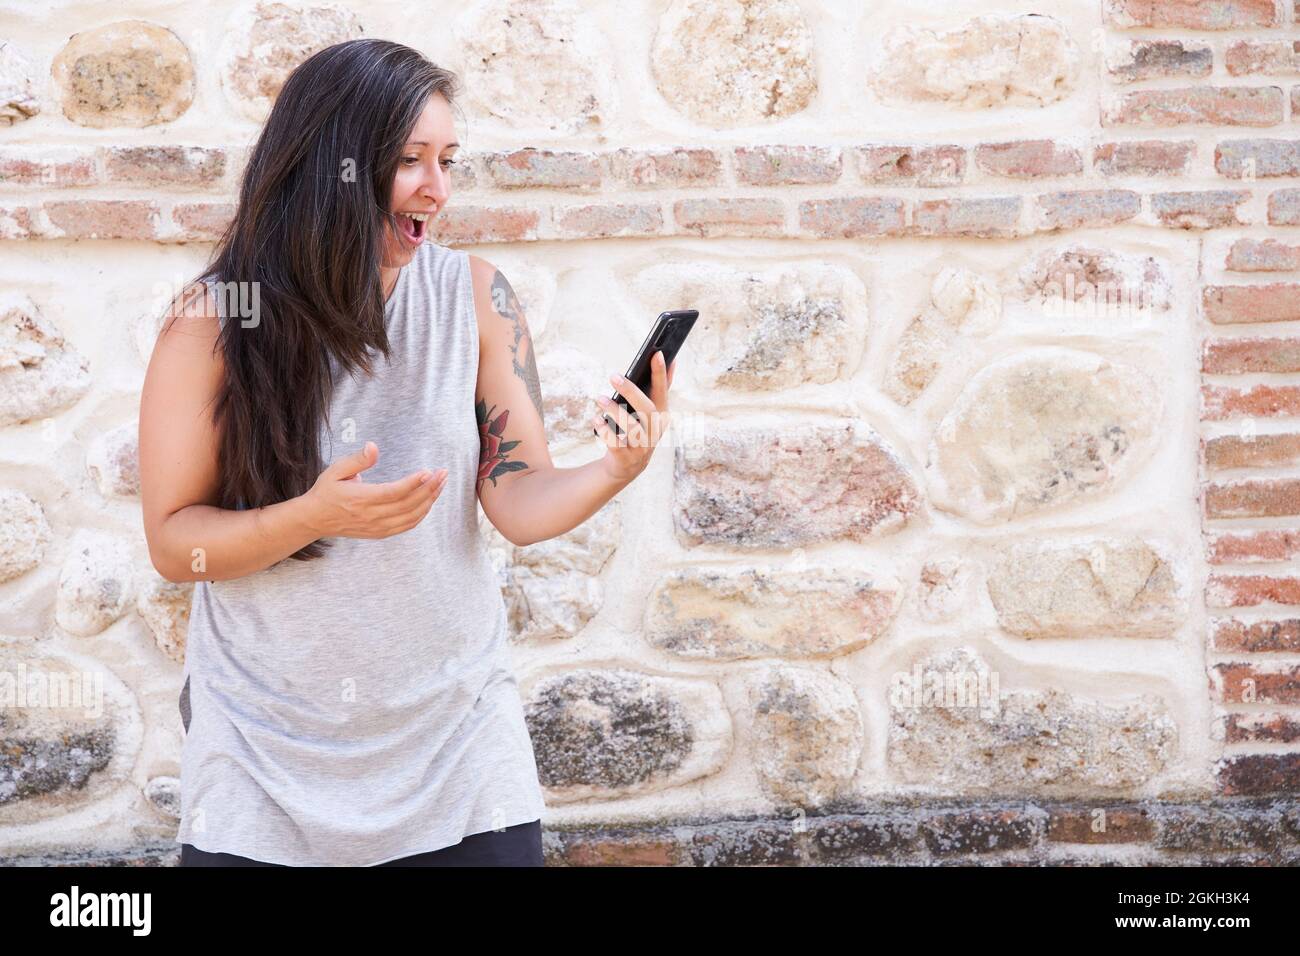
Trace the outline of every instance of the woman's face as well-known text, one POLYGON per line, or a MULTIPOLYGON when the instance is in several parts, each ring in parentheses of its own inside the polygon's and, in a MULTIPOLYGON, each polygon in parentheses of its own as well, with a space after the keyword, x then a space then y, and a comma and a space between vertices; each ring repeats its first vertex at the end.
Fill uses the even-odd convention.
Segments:
MULTIPOLYGON (((443 96, 436 94, 429 98, 402 151, 393 184, 390 206, 391 212, 426 214, 429 221, 440 212, 450 197, 451 167, 459 145, 455 140, 456 134, 449 105, 443 96)), ((431 221, 420 222, 399 214, 401 234, 388 236, 384 266, 393 269, 401 268, 411 261, 417 248, 430 233, 431 221)))

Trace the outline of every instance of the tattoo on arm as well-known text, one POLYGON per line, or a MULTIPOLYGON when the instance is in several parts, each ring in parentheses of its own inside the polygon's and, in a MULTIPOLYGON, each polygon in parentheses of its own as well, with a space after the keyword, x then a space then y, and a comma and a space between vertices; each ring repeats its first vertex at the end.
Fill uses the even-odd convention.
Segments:
POLYGON ((528 468, 527 464, 520 460, 508 460, 508 453, 520 444, 520 440, 502 441, 509 414, 509 410, 503 410, 495 418, 491 417, 492 410, 488 409, 485 400, 479 400, 476 404, 476 416, 480 432, 481 449, 476 491, 481 488, 484 480, 491 480, 495 488, 498 476, 528 468))
POLYGON ((511 286, 503 274, 497 270, 491 283, 491 298, 495 310, 513 326, 514 341, 511 346, 513 369, 526 385, 530 397, 540 419, 544 420, 543 404, 533 342, 525 324, 521 306, 511 286))

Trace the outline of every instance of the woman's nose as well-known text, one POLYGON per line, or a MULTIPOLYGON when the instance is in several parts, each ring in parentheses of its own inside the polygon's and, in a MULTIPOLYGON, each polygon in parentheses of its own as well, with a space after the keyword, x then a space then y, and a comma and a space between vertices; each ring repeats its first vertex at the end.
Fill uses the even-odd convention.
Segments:
POLYGON ((443 205, 450 193, 450 180, 451 174, 450 170, 441 170, 428 182, 427 194, 432 197, 438 205, 443 205))

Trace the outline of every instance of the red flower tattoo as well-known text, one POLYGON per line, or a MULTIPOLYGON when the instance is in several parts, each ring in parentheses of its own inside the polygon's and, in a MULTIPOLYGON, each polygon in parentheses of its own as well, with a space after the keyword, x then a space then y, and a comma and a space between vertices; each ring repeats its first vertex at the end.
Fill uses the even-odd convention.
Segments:
POLYGON ((491 411, 486 406, 486 402, 481 400, 476 403, 476 416, 479 428, 481 448, 478 481, 491 480, 495 488, 497 477, 512 472, 528 468, 524 461, 507 461, 507 453, 520 444, 520 440, 502 441, 510 410, 504 410, 495 418, 491 418, 491 411))

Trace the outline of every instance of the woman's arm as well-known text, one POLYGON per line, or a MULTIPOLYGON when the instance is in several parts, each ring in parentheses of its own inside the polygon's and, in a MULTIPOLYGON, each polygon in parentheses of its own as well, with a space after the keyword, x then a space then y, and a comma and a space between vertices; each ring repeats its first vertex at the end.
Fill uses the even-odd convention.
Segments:
POLYGON ((142 389, 139 429, 139 451, 143 521, 151 562, 164 579, 175 582, 234 579, 266 568, 319 538, 307 500, 302 496, 259 509, 231 510, 213 506, 217 490, 218 435, 209 412, 224 370, 221 354, 215 347, 219 326, 215 307, 200 285, 197 292, 184 296, 170 312, 155 344, 142 389))
POLYGON ((300 496, 262 508, 243 510, 222 509, 207 505, 188 505, 167 516, 150 538, 150 553, 154 566, 165 579, 173 582, 226 580, 241 577, 269 567, 320 537, 311 527, 304 498, 300 496))
POLYGON ((525 481, 522 476, 512 489, 512 500, 506 511, 512 530, 511 541, 518 546, 524 546, 562 535, 586 521, 632 480, 615 481, 609 477, 599 459, 574 468, 553 467, 525 472, 530 477, 525 481))
MULTIPOLYGON (((653 440, 639 447, 612 448, 607 424, 598 425, 610 448, 605 457, 575 468, 556 468, 547 447, 540 385, 531 336, 520 304, 504 275, 484 259, 470 255, 480 346, 476 398, 482 444, 478 485, 479 499, 489 520, 512 544, 523 546, 562 535, 586 521, 639 474, 667 424, 667 372, 657 362, 653 367, 655 399, 664 411, 656 416, 653 440)), ((653 409, 651 399, 630 383, 618 387, 638 412, 653 409)))

